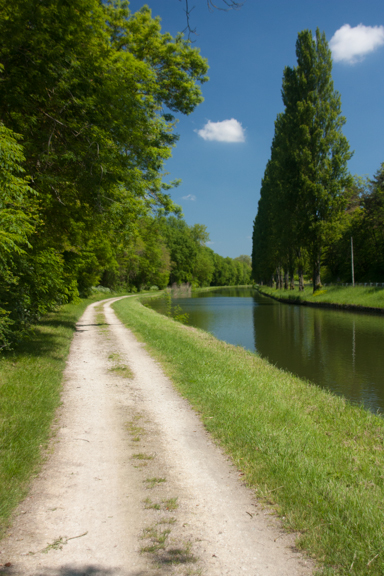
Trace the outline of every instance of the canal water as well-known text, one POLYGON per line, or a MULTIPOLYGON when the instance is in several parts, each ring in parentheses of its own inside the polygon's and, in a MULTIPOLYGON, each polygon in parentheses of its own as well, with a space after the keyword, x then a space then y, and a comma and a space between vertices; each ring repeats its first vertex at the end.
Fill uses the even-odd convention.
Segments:
MULTIPOLYGON (((227 288, 194 294, 190 297, 177 298, 172 301, 189 315, 189 324, 210 332, 216 337, 229 343, 241 346, 256 353, 278 367, 291 372, 337 394, 344 396, 354 403, 361 404, 373 412, 384 412, 384 317, 353 312, 283 304, 261 295, 253 289, 227 288)), ((151 306, 160 313, 165 311, 165 299, 153 299, 151 306)))

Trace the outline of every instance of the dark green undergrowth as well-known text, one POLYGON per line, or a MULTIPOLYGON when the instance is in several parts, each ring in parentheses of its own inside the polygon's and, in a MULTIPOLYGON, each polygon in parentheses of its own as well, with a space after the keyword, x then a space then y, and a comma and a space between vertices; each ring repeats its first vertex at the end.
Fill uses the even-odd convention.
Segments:
POLYGON ((303 292, 299 293, 298 288, 292 291, 288 290, 278 290, 265 286, 257 286, 260 292, 274 297, 292 302, 302 302, 330 304, 334 304, 340 306, 379 308, 384 309, 384 287, 354 286, 332 286, 324 287, 320 290, 314 293, 311 286, 306 286, 303 292))
POLYGON ((219 341, 204 331, 183 326, 145 307, 136 298, 123 300, 113 304, 117 314, 147 345, 149 350, 162 364, 176 386, 199 412, 206 427, 232 457, 248 483, 263 500, 276 508, 286 528, 299 533, 297 545, 318 559, 320 574, 357 575, 384 575, 384 423, 381 417, 374 415, 271 365, 248 351, 219 341))
POLYGON ((77 321, 90 303, 113 296, 99 294, 74 304, 65 305, 60 310, 46 315, 35 328, 29 339, 18 346, 14 351, 3 353, 0 357, 0 537, 4 532, 11 512, 26 494, 29 479, 38 469, 42 453, 47 445, 55 412, 60 403, 62 375, 77 321))

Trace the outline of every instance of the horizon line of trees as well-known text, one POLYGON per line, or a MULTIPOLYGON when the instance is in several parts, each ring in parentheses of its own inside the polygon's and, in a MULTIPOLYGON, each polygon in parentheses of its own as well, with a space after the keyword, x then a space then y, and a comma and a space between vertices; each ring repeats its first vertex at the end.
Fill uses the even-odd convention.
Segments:
POLYGON ((189 226, 181 216, 168 216, 150 217, 141 218, 138 225, 140 232, 133 240, 131 244, 122 244, 117 256, 117 263, 115 267, 104 270, 101 276, 101 285, 113 289, 141 290, 156 286, 161 289, 171 285, 188 283, 195 287, 220 286, 229 286, 252 283, 251 257, 247 255, 242 255, 236 258, 222 257, 206 245, 209 240, 209 235, 204 225, 198 224, 189 226))

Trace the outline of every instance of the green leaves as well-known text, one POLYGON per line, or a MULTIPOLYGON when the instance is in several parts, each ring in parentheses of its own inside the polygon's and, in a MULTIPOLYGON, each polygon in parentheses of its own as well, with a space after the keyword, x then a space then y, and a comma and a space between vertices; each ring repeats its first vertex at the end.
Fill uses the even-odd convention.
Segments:
POLYGON ((0 123, 0 256, 14 252, 21 254, 24 247, 29 245, 28 236, 34 229, 32 221, 32 205, 33 191, 28 184, 29 179, 22 175, 24 171, 21 165, 25 158, 23 154, 22 147, 18 142, 20 137, 0 123))
POLYGON ((346 119, 341 115, 341 97, 333 88, 331 54, 324 34, 317 30, 315 39, 309 29, 299 33, 296 45, 297 67, 284 69, 282 94, 285 110, 276 120, 270 160, 263 182, 259 207, 260 212, 255 220, 254 243, 254 259, 255 273, 263 280, 282 264, 293 276, 293 261, 302 258, 303 251, 310 255, 314 287, 320 284, 320 271, 321 253, 324 245, 337 240, 339 223, 347 204, 345 189, 352 183, 346 164, 351 156, 348 142, 341 131, 346 119), (267 240, 264 247, 260 237, 267 240))
MULTIPOLYGON (((8 301, 10 279, 20 287, 19 300, 13 302, 13 308, 23 310, 20 322, 24 325, 48 306, 76 295, 78 289, 85 296, 93 284, 98 283, 105 270, 116 272, 119 257, 132 249, 131 257, 136 257, 135 245, 143 219, 162 208, 166 213, 176 209, 162 181, 164 164, 177 140, 175 113, 189 114, 203 100, 199 84, 206 81, 207 63, 195 48, 179 34, 176 38, 161 33, 160 21, 152 18, 147 6, 134 15, 130 13, 127 2, 91 0, 66 1, 16 0, 11 3, 0 0, 0 118, 4 124, 0 137, 6 140, 0 155, 1 214, 0 253, 10 258, 3 266, 4 293, 1 300, 8 301), (46 289, 34 281, 32 272, 39 260, 44 269, 49 261, 56 271, 46 281, 46 289), (23 135, 24 155, 13 133, 23 135), (55 279, 56 291, 51 289, 49 279, 55 279), (29 178, 23 179, 21 166, 29 178)), ((160 241, 158 260, 159 269, 164 269, 163 245, 160 241)), ((169 272, 165 271, 157 282, 162 285, 169 272)))

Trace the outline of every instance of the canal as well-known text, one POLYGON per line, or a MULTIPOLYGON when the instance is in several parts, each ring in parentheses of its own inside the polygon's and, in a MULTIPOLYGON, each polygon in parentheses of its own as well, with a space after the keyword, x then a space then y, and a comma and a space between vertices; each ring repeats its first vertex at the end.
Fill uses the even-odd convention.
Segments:
MULTIPOLYGON (((259 355, 275 365, 359 404, 374 412, 384 412, 384 317, 336 310, 283 304, 263 296, 254 290, 245 288, 226 288, 193 294, 189 297, 181 297, 173 300, 173 305, 179 305, 183 313, 188 313, 190 325, 204 329, 220 339, 232 344, 241 346, 259 355)), ((164 298, 152 300, 151 306, 159 312, 164 313, 166 306, 164 298)))

